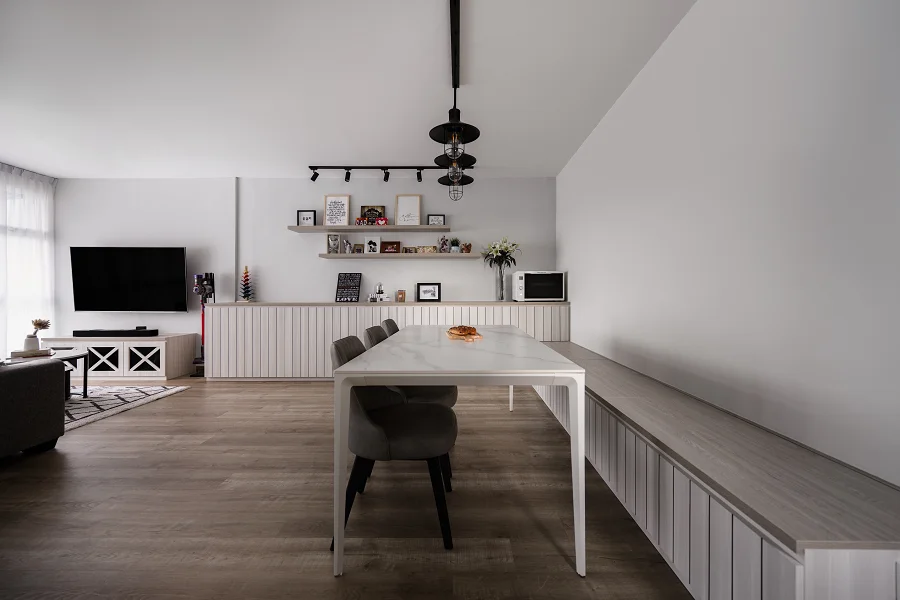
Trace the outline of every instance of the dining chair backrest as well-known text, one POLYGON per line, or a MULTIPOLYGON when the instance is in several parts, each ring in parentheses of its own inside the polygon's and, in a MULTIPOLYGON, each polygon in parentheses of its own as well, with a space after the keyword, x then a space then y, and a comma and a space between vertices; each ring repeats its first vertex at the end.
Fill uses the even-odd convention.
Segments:
MULTIPOLYGON (((353 396, 354 402, 351 402, 351 421, 360 417, 357 408, 368 411, 405 403, 404 397, 396 391, 384 386, 358 386, 353 388, 353 396)), ((330 351, 333 367, 337 369, 367 351, 357 336, 349 336, 333 342, 330 351)))
POLYGON ((382 322, 382 327, 385 331, 389 337, 399 332, 399 328, 396 322, 392 319, 387 319, 382 322))
POLYGON ((350 336, 339 339, 333 342, 330 351, 333 367, 337 368, 352 360, 366 351, 365 347, 358 337, 354 336, 350 336))
POLYGON ((385 331, 381 326, 372 326, 374 327, 367 328, 365 332, 365 337, 366 347, 369 349, 389 338, 385 331))

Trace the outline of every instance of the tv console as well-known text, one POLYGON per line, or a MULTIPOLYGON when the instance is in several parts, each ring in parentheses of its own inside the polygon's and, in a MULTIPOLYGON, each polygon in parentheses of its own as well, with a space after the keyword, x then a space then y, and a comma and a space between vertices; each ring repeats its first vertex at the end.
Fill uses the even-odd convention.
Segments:
POLYGON ((73 331, 73 337, 80 338, 112 337, 119 338, 146 337, 156 337, 160 335, 158 329, 148 329, 145 327, 137 327, 134 329, 108 329, 76 330, 73 331))
POLYGON ((194 372, 193 362, 199 343, 199 333, 148 335, 141 333, 125 337, 114 334, 97 337, 42 338, 42 347, 60 350, 71 349, 87 352, 87 361, 78 361, 78 367, 71 376, 79 377, 83 375, 83 369, 87 369, 91 380, 107 378, 139 378, 143 380, 164 380, 189 375, 194 372))

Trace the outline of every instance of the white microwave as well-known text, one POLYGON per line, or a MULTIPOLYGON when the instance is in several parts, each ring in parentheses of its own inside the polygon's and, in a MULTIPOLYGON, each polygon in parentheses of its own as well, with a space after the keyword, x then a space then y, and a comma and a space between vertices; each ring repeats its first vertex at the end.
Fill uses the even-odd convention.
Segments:
POLYGON ((513 300, 521 302, 538 301, 546 302, 553 301, 565 301, 565 273, 554 271, 517 271, 512 274, 513 300))

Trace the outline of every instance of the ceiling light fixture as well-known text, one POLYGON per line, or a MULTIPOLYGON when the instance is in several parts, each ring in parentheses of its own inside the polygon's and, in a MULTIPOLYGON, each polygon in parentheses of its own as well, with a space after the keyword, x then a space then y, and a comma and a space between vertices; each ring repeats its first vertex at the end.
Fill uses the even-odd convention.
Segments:
POLYGON ((319 175, 318 171, 313 171, 313 173, 310 179, 311 179, 312 182, 314 182, 318 179, 319 175))
POLYGON ((419 169, 417 172, 417 180, 420 184, 421 183, 423 178, 422 175, 422 169, 419 169))
POLYGON ((348 170, 347 168, 344 179, 345 182, 349 182, 351 176, 349 168, 348 170))
POLYGON ((384 171, 383 180, 384 182, 388 182, 390 177, 390 174, 388 170, 386 168, 384 171))

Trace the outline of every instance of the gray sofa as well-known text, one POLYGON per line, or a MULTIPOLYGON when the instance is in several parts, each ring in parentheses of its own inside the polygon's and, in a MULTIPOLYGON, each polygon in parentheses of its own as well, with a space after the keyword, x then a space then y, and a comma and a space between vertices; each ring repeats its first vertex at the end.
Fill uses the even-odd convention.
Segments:
POLYGON ((37 452, 54 449, 58 438, 64 434, 65 386, 65 369, 62 361, 47 359, 0 366, 0 457, 20 451, 37 452))

